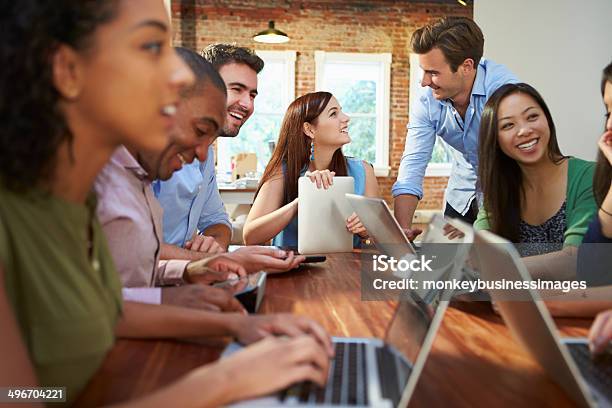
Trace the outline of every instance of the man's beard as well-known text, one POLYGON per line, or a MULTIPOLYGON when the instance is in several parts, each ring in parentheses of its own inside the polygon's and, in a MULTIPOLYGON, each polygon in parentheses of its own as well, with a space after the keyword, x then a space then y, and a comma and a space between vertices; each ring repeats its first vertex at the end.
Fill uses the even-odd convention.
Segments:
POLYGON ((240 132, 241 126, 237 128, 233 128, 228 126, 224 126, 219 135, 219 137, 233 137, 231 138, 238 136, 239 132, 240 132))
POLYGON ((246 122, 252 113, 243 108, 239 103, 235 103, 228 107, 228 117, 225 125, 221 131, 220 134, 221 137, 234 137, 238 136, 241 128, 246 122), (244 116, 241 122, 237 127, 230 126, 229 124, 232 123, 232 119, 236 119, 231 114, 231 112, 244 116))

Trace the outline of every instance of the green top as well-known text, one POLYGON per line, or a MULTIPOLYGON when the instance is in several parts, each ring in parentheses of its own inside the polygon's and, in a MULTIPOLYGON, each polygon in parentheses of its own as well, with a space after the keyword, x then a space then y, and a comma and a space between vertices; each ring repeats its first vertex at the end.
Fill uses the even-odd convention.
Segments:
POLYGON ((65 386, 67 401, 72 403, 97 370, 114 341, 114 326, 121 312, 121 286, 101 228, 95 216, 95 198, 91 196, 86 205, 70 203, 39 191, 17 194, 0 185, 0 264, 3 270, 7 295, 19 325, 23 340, 35 369, 40 386, 65 386), (91 257, 88 247, 89 230, 92 238, 91 257))
MULTIPOLYGON (((583 237, 590 221, 597 210, 597 206, 593 194, 593 178, 595 166, 594 162, 587 161, 576 158, 568 158, 568 166, 566 200, 566 229, 564 233, 564 246, 579 246, 582 242, 583 237)), ((478 230, 485 230, 490 228, 488 214, 485 209, 481 208, 473 227, 478 230)))

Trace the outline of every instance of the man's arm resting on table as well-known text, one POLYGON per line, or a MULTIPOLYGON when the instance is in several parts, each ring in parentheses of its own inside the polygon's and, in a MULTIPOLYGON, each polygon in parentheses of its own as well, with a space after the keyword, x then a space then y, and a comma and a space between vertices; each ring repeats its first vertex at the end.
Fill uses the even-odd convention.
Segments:
POLYGON ((162 242, 160 250, 160 259, 165 260, 177 259, 192 260, 197 260, 209 257, 213 254, 208 253, 188 250, 171 244, 163 243, 162 242))
POLYGON ((214 224, 207 228, 203 231, 203 235, 213 237, 222 248, 226 251, 229 245, 231 238, 231 232, 232 234, 231 228, 224 224, 214 224))

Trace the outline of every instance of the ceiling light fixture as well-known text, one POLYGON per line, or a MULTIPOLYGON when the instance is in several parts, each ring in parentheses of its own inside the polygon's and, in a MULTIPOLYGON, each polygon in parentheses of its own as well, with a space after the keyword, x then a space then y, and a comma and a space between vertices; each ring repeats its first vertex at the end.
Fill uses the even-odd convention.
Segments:
POLYGON ((274 21, 269 21, 267 29, 256 34, 253 38, 254 41, 262 43, 267 43, 276 44, 288 42, 290 40, 286 33, 276 29, 274 25, 274 21))

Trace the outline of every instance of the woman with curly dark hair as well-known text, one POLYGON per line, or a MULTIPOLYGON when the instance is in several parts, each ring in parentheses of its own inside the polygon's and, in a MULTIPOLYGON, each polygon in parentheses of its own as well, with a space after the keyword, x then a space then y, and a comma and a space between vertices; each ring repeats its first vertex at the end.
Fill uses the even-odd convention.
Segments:
POLYGON ((185 337, 233 335, 246 344, 272 333, 302 334, 291 340, 268 339, 220 362, 194 370, 184 378, 140 401, 143 406, 219 406, 238 399, 270 392, 297 381, 311 380, 321 384, 327 376, 327 356, 332 350, 326 333, 311 320, 279 316, 253 317, 126 302, 122 303, 120 284, 99 223, 95 216, 95 197, 90 194, 95 177, 119 145, 158 152, 167 147, 181 88, 193 82, 193 74, 171 48, 169 21, 161 0, 27 0, 2 2, 0 22, 0 114, 4 120, 0 135, 0 356, 0 385, 66 387, 67 402, 73 402, 98 368, 117 337, 185 337), (244 366, 258 367, 258 371, 244 370, 244 366))

